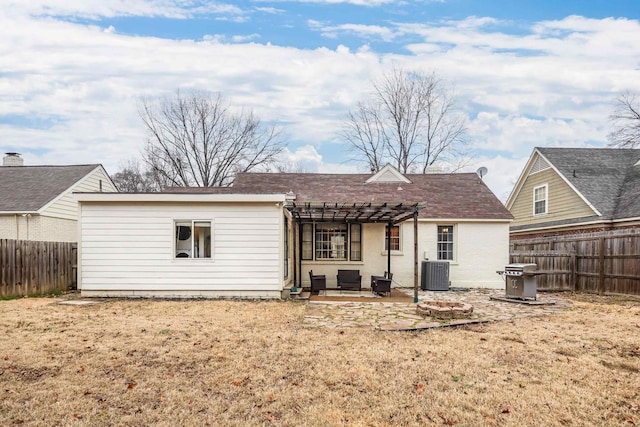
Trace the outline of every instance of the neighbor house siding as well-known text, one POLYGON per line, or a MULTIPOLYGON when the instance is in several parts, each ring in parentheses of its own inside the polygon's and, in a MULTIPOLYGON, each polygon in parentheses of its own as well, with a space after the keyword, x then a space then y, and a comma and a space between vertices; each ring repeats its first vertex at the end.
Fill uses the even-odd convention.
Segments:
POLYGON ((77 242, 77 221, 43 216, 35 214, 28 216, 19 215, 4 215, 0 216, 0 238, 11 239, 37 241, 77 242))
POLYGON ((85 295, 171 296, 175 297, 222 296, 278 297, 282 288, 282 208, 271 203, 198 203, 194 204, 160 203, 117 203, 83 202, 81 206, 81 269, 80 288, 85 295), (211 220, 212 228, 212 259, 175 259, 174 240, 174 220, 211 220))
POLYGON ((117 190, 113 185, 109 178, 101 167, 98 167, 64 193, 59 198, 54 200, 50 205, 45 207, 40 214, 47 216, 77 221, 77 202, 72 193, 75 192, 116 192, 117 190))
POLYGON ((584 201, 553 169, 550 168, 528 176, 525 181, 510 210, 515 219, 510 226, 525 225, 592 216, 596 214, 584 201), (533 189, 544 184, 548 184, 547 203, 547 214, 533 215, 533 189))
MULTIPOLYGON (((505 284, 496 271, 504 269, 509 257, 509 222, 467 222, 448 220, 420 220, 418 224, 418 269, 425 256, 431 260, 437 260, 437 225, 454 225, 454 259, 450 264, 450 281, 452 286, 502 288, 505 284)), ((361 262, 334 261, 302 261, 303 285, 309 287, 308 271, 313 270, 314 274, 324 274, 327 278, 327 286, 334 289, 337 285, 336 274, 338 269, 356 269, 361 271, 363 288, 369 288, 371 275, 381 275, 387 268, 387 256, 384 244, 384 224, 363 224, 362 233, 363 257, 361 262)), ((391 262, 391 270, 394 275, 394 287, 414 287, 414 228, 413 221, 408 221, 400 225, 400 251, 392 251, 391 262)))

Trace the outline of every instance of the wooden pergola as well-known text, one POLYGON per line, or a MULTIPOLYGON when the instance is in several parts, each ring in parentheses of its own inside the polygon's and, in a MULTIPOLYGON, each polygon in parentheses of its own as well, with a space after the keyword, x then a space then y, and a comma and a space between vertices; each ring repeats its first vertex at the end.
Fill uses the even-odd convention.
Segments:
MULTIPOLYGON (((357 202, 353 203, 335 202, 302 202, 288 201, 285 205, 286 209, 290 212, 294 220, 299 226, 298 236, 301 235, 302 224, 307 223, 329 222, 342 223, 384 223, 390 226, 395 225, 413 218, 414 228, 414 302, 418 303, 418 212, 425 207, 425 203, 373 202, 357 202)), ((294 260, 297 260, 297 264, 294 268, 294 281, 301 287, 302 273, 302 264, 301 247, 297 252, 294 244, 294 260)), ((387 271, 391 273, 391 251, 387 249, 387 271)), ((387 233, 387 248, 391 247, 390 243, 391 233, 387 233)))

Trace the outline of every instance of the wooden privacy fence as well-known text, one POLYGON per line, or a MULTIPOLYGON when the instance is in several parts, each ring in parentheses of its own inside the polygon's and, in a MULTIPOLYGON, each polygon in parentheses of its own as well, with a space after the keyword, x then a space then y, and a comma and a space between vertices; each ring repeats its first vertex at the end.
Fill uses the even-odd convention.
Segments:
POLYGON ((0 297, 9 297, 51 293, 51 292, 67 290, 76 283, 76 272, 77 244, 68 242, 49 242, 0 239, 0 297))
POLYGON ((535 263, 542 274, 538 276, 538 290, 563 291, 568 290, 604 294, 617 294, 640 295, 640 229, 633 229, 567 236, 555 236, 543 238, 515 240, 510 241, 510 263, 535 263))

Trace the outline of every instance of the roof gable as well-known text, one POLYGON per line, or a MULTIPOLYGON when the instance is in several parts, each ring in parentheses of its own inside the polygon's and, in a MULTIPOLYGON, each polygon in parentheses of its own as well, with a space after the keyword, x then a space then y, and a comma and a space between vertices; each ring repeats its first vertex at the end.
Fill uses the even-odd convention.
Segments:
POLYGON ((91 165, 57 166, 0 166, 0 212, 36 212, 69 189, 77 182, 96 168, 101 166, 97 164, 91 165))
POLYGON ((388 183, 399 182, 410 183, 411 181, 397 169, 391 165, 387 164, 375 174, 365 181, 368 183, 388 183))
POLYGON ((640 177, 637 170, 633 165, 640 161, 640 149, 586 148, 554 148, 536 147, 533 152, 506 203, 507 208, 511 209, 528 176, 543 170, 546 163, 563 179, 576 194, 590 206, 597 215, 605 219, 615 219, 640 216, 640 202, 636 202, 639 195, 640 177))

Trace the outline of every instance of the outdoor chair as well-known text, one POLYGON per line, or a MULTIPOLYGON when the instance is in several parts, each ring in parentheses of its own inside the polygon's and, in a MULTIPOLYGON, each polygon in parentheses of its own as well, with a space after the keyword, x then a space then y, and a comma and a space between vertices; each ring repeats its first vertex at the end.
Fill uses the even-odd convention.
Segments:
POLYGON ((346 290, 354 290, 361 291, 361 276, 358 270, 338 270, 337 279, 337 285, 339 289, 346 290))
POLYGON ((373 293, 380 294, 390 294, 391 290, 391 285, 393 274, 385 271, 384 276, 371 276, 371 289, 373 293))
POLYGON ((314 275, 311 269, 309 272, 311 287, 311 291, 312 293, 318 291, 325 291, 326 293, 326 276, 324 275, 314 275))

